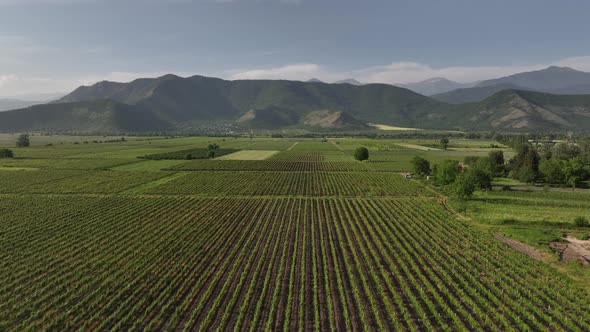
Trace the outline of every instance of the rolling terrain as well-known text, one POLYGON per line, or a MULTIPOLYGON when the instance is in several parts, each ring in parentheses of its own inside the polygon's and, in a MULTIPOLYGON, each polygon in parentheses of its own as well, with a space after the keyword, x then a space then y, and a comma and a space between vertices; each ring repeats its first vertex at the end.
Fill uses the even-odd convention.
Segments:
MULTIPOLYGON (((565 275, 506 246, 488 232, 476 228, 449 208, 444 197, 420 182, 403 178, 395 165, 403 156, 399 152, 426 153, 400 146, 396 140, 377 142, 399 150, 383 151, 372 145, 373 162, 356 162, 351 155, 357 146, 366 142, 350 139, 324 141, 304 139, 227 139, 209 137, 161 138, 129 137, 126 141, 74 144, 85 137, 34 137, 33 147, 15 149, 18 158, 0 161, 0 211, 7 211, 0 220, 0 326, 6 331, 149 330, 193 331, 226 330, 301 330, 318 331, 349 330, 470 331, 489 330, 518 331, 526 330, 585 331, 590 323, 587 307, 589 295, 565 275), (239 150, 245 157, 254 151, 252 160, 199 159, 191 160, 145 160, 137 157, 156 154, 173 158, 211 143, 222 144, 222 148, 239 150), (269 151, 267 159, 255 160, 261 151, 269 151), (48 146, 43 139, 62 143, 48 146)), ((452 151, 434 151, 446 154, 445 158, 453 157, 452 151)))
POLYGON ((579 71, 566 67, 559 67, 553 66, 542 70, 522 73, 500 78, 483 81, 475 84, 471 87, 465 87, 442 93, 432 95, 432 97, 438 100, 449 103, 458 104, 474 102, 478 102, 503 90, 510 89, 527 90, 555 94, 571 95, 572 94, 590 94, 590 73, 579 71))
POLYGON ((366 130, 369 123, 426 129, 531 131, 548 130, 588 130, 588 95, 557 95, 526 91, 515 83, 531 86, 538 80, 557 74, 565 76, 562 83, 535 87, 556 89, 565 82, 583 84, 586 73, 560 68, 550 68, 544 71, 518 75, 497 81, 481 82, 477 87, 455 90, 446 94, 444 102, 418 94, 407 89, 384 84, 368 84, 362 85, 276 80, 243 80, 231 81, 200 76, 184 78, 173 75, 167 75, 153 79, 139 79, 129 83, 101 82, 89 87, 83 86, 53 103, 0 113, 0 132, 34 131, 89 133, 111 133, 173 131, 201 124, 218 122, 234 124, 246 129, 255 128, 267 129, 300 128, 319 131, 366 130))

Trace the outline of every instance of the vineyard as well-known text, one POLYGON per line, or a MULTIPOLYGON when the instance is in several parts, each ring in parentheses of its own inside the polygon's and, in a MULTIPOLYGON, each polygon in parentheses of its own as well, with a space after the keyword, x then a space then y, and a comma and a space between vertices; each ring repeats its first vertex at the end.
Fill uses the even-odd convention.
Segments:
POLYGON ((4 328, 18 330, 97 330, 124 329, 173 330, 248 329, 323 330, 342 329, 475 330, 492 328, 503 330, 584 330, 590 323, 587 313, 588 298, 568 286, 567 282, 546 271, 524 256, 509 251, 501 244, 453 219, 436 201, 429 199, 320 199, 283 198, 269 199, 247 198, 80 198, 48 197, 33 201, 26 197, 1 198, 0 211, 17 211, 3 220, 0 310, 4 328))
MULTIPOLYGON (((590 326, 589 295, 565 276, 547 266, 513 250, 486 233, 457 218, 430 188, 386 169, 375 171, 370 162, 332 161, 351 156, 333 143, 271 140, 267 147, 284 149, 265 160, 138 160, 136 155, 121 159, 118 149, 110 159, 84 159, 77 168, 74 159, 14 159, 5 167, 34 166, 28 170, 0 171, 0 331, 102 331, 117 330, 178 331, 341 330, 475 331, 486 330, 517 331, 585 331, 590 326)), ((265 147, 265 141, 236 140, 232 146, 265 147)), ((136 151, 157 150, 132 141, 136 151)), ((168 140, 156 149, 168 148, 172 140, 168 140)))

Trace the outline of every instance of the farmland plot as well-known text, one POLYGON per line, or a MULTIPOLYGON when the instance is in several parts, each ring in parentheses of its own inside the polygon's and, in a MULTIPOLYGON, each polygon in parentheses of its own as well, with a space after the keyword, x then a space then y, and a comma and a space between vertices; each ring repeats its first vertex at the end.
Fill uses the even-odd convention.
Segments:
POLYGON ((0 244, 0 307, 2 328, 8 330, 208 330, 219 329, 248 330, 350 330, 354 329, 407 330, 527 330, 584 331, 590 323, 587 308, 589 297, 526 256, 506 249, 502 244, 456 220, 433 199, 253 198, 118 197, 111 198, 50 196, 34 199, 22 195, 0 199, 0 211, 14 211, 0 222, 2 233, 0 244))

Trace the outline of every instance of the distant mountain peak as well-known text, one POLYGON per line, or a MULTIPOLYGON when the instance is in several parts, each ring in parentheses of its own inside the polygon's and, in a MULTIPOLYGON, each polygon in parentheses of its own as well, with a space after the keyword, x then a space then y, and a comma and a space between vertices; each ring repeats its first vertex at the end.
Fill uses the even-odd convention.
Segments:
POLYGON ((349 79, 345 79, 334 82, 334 84, 349 84, 359 86, 364 84, 353 78, 347 78, 349 79))
POLYGON ((547 68, 540 71, 562 72, 582 72, 569 67, 551 66, 547 68))
POLYGON ((441 77, 435 77, 429 79, 418 82, 403 84, 398 84, 396 85, 413 91, 421 94, 429 96, 446 92, 451 91, 457 89, 469 87, 474 84, 469 83, 465 84, 457 82, 441 77))
POLYGON ((314 83, 324 83, 324 82, 316 78, 312 78, 308 80, 307 81, 307 82, 314 83))

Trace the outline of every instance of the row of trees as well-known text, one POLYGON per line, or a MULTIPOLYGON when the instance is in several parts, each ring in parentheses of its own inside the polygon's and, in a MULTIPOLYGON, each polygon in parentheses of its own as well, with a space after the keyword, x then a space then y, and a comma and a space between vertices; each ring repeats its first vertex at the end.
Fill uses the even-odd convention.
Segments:
POLYGON ((508 166, 511 170, 510 174, 512 178, 528 183, 541 182, 556 185, 563 185, 575 188, 579 187, 582 182, 590 178, 590 140, 577 144, 566 142, 556 144, 548 143, 537 144, 535 145, 526 143, 516 146, 517 154, 510 161, 508 166))
POLYGON ((496 177, 504 177, 508 176, 526 183, 544 183, 554 185, 562 185, 577 188, 585 181, 590 179, 590 140, 574 144, 566 142, 556 144, 546 143, 533 145, 527 142, 514 145, 516 153, 506 164, 502 150, 491 151, 487 157, 466 157, 462 164, 455 160, 445 160, 432 168, 428 160, 417 156, 413 160, 413 170, 417 176, 431 176, 435 185, 450 187, 459 198, 470 198, 475 190, 490 190, 492 181, 496 177))
POLYGON ((492 187, 492 182, 495 177, 503 175, 505 171, 504 164, 504 156, 502 151, 491 151, 487 157, 468 157, 463 164, 456 160, 445 160, 441 163, 431 168, 429 161, 419 156, 414 157, 412 162, 415 175, 424 177, 431 176, 435 185, 449 187, 460 199, 466 199, 471 197, 476 190, 490 190, 492 187))

